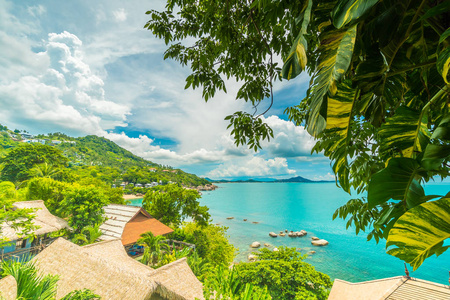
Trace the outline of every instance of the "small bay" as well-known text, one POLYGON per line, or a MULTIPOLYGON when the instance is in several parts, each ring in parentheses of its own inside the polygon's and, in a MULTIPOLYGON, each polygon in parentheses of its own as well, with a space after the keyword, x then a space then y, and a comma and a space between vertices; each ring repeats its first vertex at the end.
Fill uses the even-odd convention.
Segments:
MULTIPOLYGON (((309 256, 306 261, 314 265, 316 269, 329 275, 333 279, 337 278, 354 282, 404 275, 404 266, 402 261, 385 253, 385 241, 381 241, 378 245, 373 240, 368 242, 364 233, 356 235, 353 226, 346 231, 346 222, 341 219, 331 220, 335 209, 344 204, 353 197, 339 189, 334 183, 227 183, 218 185, 219 189, 202 193, 201 204, 209 207, 213 222, 228 227, 229 241, 240 249, 235 261, 246 261, 248 254, 252 252, 250 246, 251 242, 269 243, 272 247, 285 246, 300 248, 303 254, 315 250, 315 254, 309 256), (306 230, 309 234, 304 237, 291 238, 287 236, 272 238, 267 234, 272 231, 278 233, 286 229, 295 231, 306 230), (312 246, 310 242, 313 235, 328 240, 330 245, 322 247, 312 246)), ((438 258, 434 256, 427 259, 421 267, 414 273, 410 267, 411 276, 444 284, 448 283, 448 273, 450 269, 450 251, 447 251, 438 258)), ((449 184, 430 184, 425 187, 427 194, 445 195, 450 189, 449 184)))

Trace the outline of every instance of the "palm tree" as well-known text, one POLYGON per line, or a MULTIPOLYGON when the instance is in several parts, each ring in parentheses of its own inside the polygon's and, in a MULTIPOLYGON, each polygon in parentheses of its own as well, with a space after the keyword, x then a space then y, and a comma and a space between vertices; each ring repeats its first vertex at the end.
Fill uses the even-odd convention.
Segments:
POLYGON ((150 266, 155 265, 162 258, 163 254, 170 251, 170 247, 165 241, 165 237, 161 236, 154 236, 152 232, 147 232, 143 234, 142 233, 141 238, 138 239, 137 243, 142 246, 144 246, 144 253, 141 262, 150 266))
POLYGON ((52 164, 48 164, 47 162, 43 162, 45 163, 38 164, 29 170, 29 174, 33 177, 53 178, 57 176, 58 174, 62 172, 62 170, 56 167, 52 164))
MULTIPOLYGON (((23 261, 3 261, 1 267, 3 271, 3 276, 11 275, 16 280, 17 286, 17 300, 56 300, 57 287, 57 283, 59 279, 57 275, 44 275, 40 274, 34 262, 32 261, 25 262, 23 261)), ((85 289, 83 290, 75 290, 64 297, 60 300, 89 300, 100 299, 100 297, 89 290, 85 289)), ((5 298, 0 297, 1 300, 5 298)))
POLYGON ((94 226, 87 226, 83 227, 83 228, 79 234, 75 234, 71 241, 81 246, 92 244, 103 234, 98 225, 94 226))

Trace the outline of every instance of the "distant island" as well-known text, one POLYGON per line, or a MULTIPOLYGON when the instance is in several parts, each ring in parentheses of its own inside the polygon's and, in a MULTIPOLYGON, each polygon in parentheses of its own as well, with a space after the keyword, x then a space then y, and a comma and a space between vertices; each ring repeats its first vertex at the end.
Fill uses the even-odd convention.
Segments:
POLYGON ((249 179, 241 180, 243 179, 229 180, 222 179, 218 180, 214 180, 209 178, 204 178, 213 183, 320 183, 329 182, 333 182, 335 181, 318 180, 320 181, 311 180, 300 176, 296 176, 291 178, 285 179, 264 178, 258 179, 249 179))

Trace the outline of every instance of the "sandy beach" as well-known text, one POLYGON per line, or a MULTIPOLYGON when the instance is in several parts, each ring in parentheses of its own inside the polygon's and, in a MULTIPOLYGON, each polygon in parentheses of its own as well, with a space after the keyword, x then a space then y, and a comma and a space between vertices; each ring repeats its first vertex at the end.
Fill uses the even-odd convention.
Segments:
POLYGON ((138 199, 143 198, 143 195, 139 196, 135 195, 123 195, 123 197, 125 200, 138 199))

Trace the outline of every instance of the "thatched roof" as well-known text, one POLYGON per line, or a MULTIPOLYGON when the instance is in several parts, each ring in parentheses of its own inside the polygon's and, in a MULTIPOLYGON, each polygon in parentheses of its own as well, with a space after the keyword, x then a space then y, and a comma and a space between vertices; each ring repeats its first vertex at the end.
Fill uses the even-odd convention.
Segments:
POLYGON ((328 299, 331 300, 351 300, 355 299, 374 300, 439 300, 450 299, 450 290, 448 286, 414 278, 409 278, 402 276, 395 277, 357 283, 352 283, 337 279, 336 279, 334 283, 328 299))
POLYGON ((154 218, 144 209, 139 207, 125 205, 111 204, 104 207, 106 221, 99 227, 103 233, 99 240, 105 240, 122 239, 122 245, 134 244, 140 236, 142 234, 149 231, 153 233, 155 236, 160 235, 164 235, 173 232, 171 228, 165 225, 154 218))
MULTIPOLYGON (((202 300, 202 285, 193 274, 185 260, 180 260, 156 270, 146 266, 126 255, 120 240, 106 241, 82 247, 72 243, 62 238, 59 238, 34 258, 40 271, 44 274, 50 274, 59 275, 57 299, 61 298, 73 290, 86 288, 101 296, 102 299, 138 300, 150 299, 151 295, 159 294, 163 296, 170 295, 170 299, 193 300, 197 297, 202 300)), ((11 283, 7 276, 0 281, 0 292, 7 292, 11 283)))
POLYGON ((189 299, 204 299, 203 296, 202 284, 195 276, 187 263, 187 258, 183 258, 166 265, 156 270, 157 271, 152 277, 157 284, 157 293, 168 299, 178 300, 189 299))
MULTIPOLYGON (((33 232, 37 235, 43 235, 47 233, 54 232, 64 228, 69 228, 69 227, 66 221, 62 219, 51 214, 45 206, 44 201, 40 200, 35 200, 29 201, 16 202, 12 205, 16 208, 21 209, 27 208, 36 209, 35 214, 36 216, 33 220, 33 224, 40 227, 33 232)), ((21 232, 18 232, 9 225, 11 224, 3 223, 2 226, 2 236, 12 241, 16 240, 20 237, 17 235, 21 232)))
POLYGON ((8 276, 0 280, 0 299, 4 298, 4 300, 16 300, 17 290, 17 284, 15 280, 12 276, 8 276))

